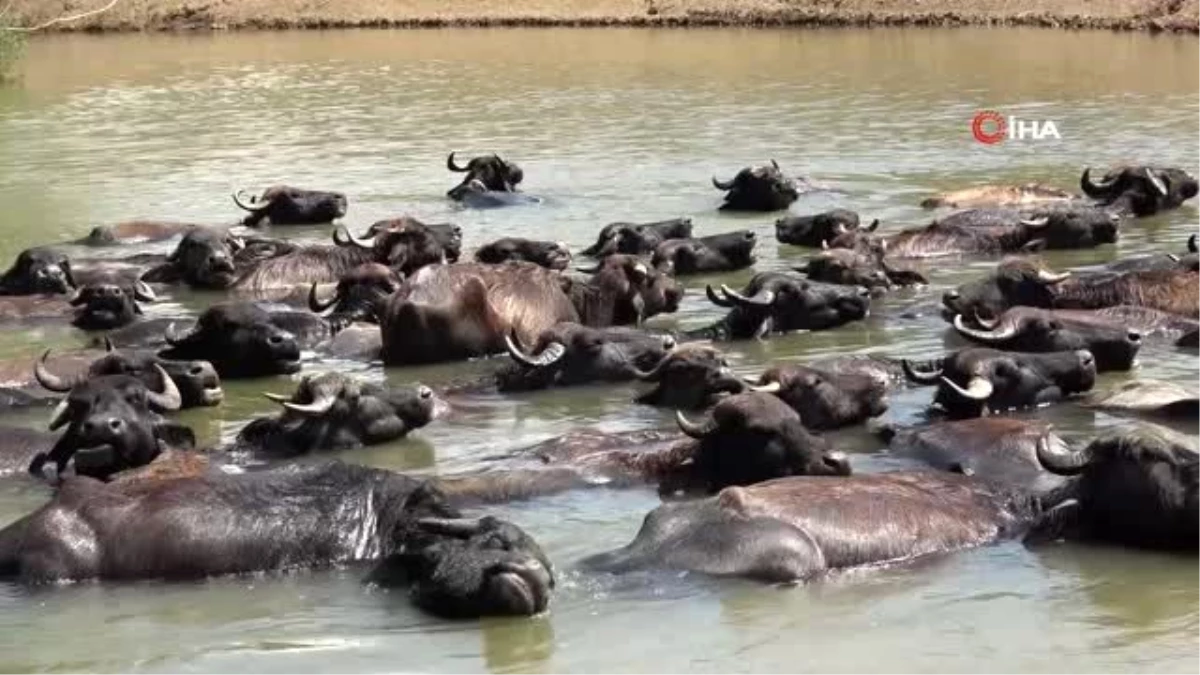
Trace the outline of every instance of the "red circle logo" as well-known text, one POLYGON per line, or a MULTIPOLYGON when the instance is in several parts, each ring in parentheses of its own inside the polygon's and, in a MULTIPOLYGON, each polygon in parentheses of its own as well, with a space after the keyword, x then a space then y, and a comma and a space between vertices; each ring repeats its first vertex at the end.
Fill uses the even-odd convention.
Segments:
POLYGON ((995 111, 981 111, 974 116, 971 122, 971 130, 974 137, 978 142, 990 145, 999 143, 1007 137, 1007 123, 1004 117, 995 111))

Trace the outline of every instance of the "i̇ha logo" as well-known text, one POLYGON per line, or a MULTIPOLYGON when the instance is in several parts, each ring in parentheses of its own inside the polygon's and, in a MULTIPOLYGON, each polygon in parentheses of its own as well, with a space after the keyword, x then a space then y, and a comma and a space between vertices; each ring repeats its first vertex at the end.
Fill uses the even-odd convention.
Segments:
POLYGON ((1043 140, 1050 138, 1062 140, 1054 121, 1026 120, 1011 116, 1004 116, 993 110, 979 111, 971 120, 971 130, 974 137, 978 142, 993 146, 1006 140, 1043 140))

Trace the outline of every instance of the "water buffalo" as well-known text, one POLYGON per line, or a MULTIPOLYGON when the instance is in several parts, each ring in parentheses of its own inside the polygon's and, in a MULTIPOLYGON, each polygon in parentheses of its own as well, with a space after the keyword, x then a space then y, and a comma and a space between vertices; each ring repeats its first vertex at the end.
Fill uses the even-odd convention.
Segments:
POLYGON ((917 271, 894 266, 880 255, 844 248, 829 248, 810 258, 802 265, 794 267, 795 271, 803 273, 811 280, 835 284, 861 286, 870 289, 886 290, 896 286, 922 285, 928 283, 927 279, 917 271))
POLYGON ((372 238, 377 237, 382 233, 392 231, 403 231, 422 228, 430 233, 441 247, 447 263, 457 262, 461 256, 462 248, 462 231, 460 226, 450 223, 426 223, 408 215, 394 218, 377 221, 370 226, 365 234, 365 238, 372 238))
POLYGON ((87 330, 107 330, 124 326, 134 322, 143 312, 138 302, 154 302, 158 297, 145 282, 135 279, 131 285, 125 285, 115 280, 98 283, 94 282, 88 283, 81 287, 70 301, 70 305, 76 308, 72 323, 79 328, 87 330))
POLYGON ((211 576, 360 563, 374 564, 369 579, 382 585, 407 584, 417 606, 442 616, 531 615, 545 610, 554 581, 550 565, 539 547, 516 526, 493 518, 465 522, 430 485, 402 474, 333 462, 320 465, 236 474, 214 472, 199 476, 105 484, 85 478, 69 479, 50 502, 0 531, 0 574, 29 583, 92 579, 117 580, 146 579, 188 580, 211 576))
POLYGON ((177 410, 181 407, 181 396, 170 377, 156 366, 162 390, 152 390, 139 378, 127 375, 108 375, 93 377, 74 386, 53 413, 49 428, 53 432, 67 425, 66 430, 49 452, 36 454, 29 465, 29 473, 41 477, 46 462, 53 462, 60 478, 73 458, 76 474, 103 478, 120 470, 147 464, 161 452, 160 439, 176 446, 181 436, 188 445, 195 442, 190 430, 164 421, 155 413, 177 410))
POLYGON ((597 266, 590 268, 577 267, 578 271, 592 275, 585 283, 570 277, 563 277, 562 282, 583 323, 590 326, 637 325, 656 314, 676 312, 684 291, 682 286, 672 275, 649 266, 640 257, 624 254, 606 256, 597 266))
POLYGON ((700 344, 683 344, 675 348, 651 370, 638 374, 638 379, 655 384, 653 389, 637 397, 636 402, 655 406, 690 410, 707 408, 726 395, 742 393, 748 386, 733 374, 724 355, 713 347, 700 344))
POLYGON ((1076 196, 1066 191, 1043 184, 1034 182, 1021 185, 986 185, 940 193, 925 199, 920 203, 923 208, 930 209, 942 207, 959 208, 976 208, 1020 206, 1050 202, 1061 202, 1073 200, 1076 196))
POLYGON ((973 341, 999 349, 1024 352, 1054 352, 1072 350, 1088 350, 1094 355, 1098 372, 1131 370, 1142 343, 1142 334, 1118 321, 1107 318, 1086 310, 1051 310, 1028 307, 1012 307, 995 319, 976 318, 982 329, 969 326, 961 315, 955 316, 954 325, 959 334, 973 341))
POLYGON ((1200 415, 1200 396, 1195 389, 1190 389, 1173 383, 1155 380, 1137 380, 1124 383, 1114 389, 1102 392, 1094 392, 1083 401, 1084 406, 1112 413, 1127 414, 1182 421, 1193 424, 1200 415))
POLYGON ((232 447, 234 452, 268 456, 274 458, 287 458, 319 451, 337 450, 380 444, 400 438, 415 429, 425 426, 434 418, 437 400, 431 390, 423 385, 396 388, 361 382, 340 373, 329 373, 303 376, 291 397, 268 393, 267 397, 283 406, 281 414, 256 419, 240 431, 232 447))
POLYGON ((794 364, 768 367, 759 377, 748 380, 752 390, 776 395, 798 413, 804 425, 811 429, 832 429, 860 423, 870 418, 881 415, 887 410, 886 395, 888 386, 869 374, 823 369, 794 364))
POLYGON ((319 284, 315 282, 310 286, 309 307, 314 313, 322 314, 337 331, 355 322, 369 322, 378 323, 378 313, 386 299, 400 288, 402 280, 394 270, 377 263, 366 263, 351 270, 339 278, 332 296, 322 299, 319 295, 319 284))
POLYGON ((881 427, 877 432, 888 443, 890 452, 898 456, 914 458, 937 469, 973 476, 998 486, 1035 495, 1042 495, 1062 486, 1063 480, 1044 470, 1036 457, 1041 446, 1066 447, 1064 440, 1051 431, 1051 425, 1045 422, 999 417, 980 418, 937 422, 929 425, 912 428, 881 427))
POLYGON ((1194 450, 1145 432, 1105 436, 1076 451, 1044 446, 1038 450, 1038 459, 1047 470, 1073 479, 1068 493, 1072 499, 1061 503, 1046 516, 1059 536, 1109 542, 1135 547, 1195 553, 1200 542, 1200 503, 1197 498, 1200 457, 1194 450))
POLYGON ((1095 383, 1096 369, 1094 355, 1085 350, 1042 353, 1003 352, 985 348, 965 348, 933 362, 919 364, 906 360, 902 362, 909 381, 918 384, 939 386, 933 402, 953 418, 980 417, 988 411, 1000 411, 1055 402, 1074 394, 1090 390, 1095 383))
POLYGON ((295 335, 276 326, 270 313, 251 303, 216 303, 202 314, 187 332, 179 333, 173 324, 167 327, 165 338, 169 346, 159 353, 164 358, 174 360, 205 360, 213 365, 222 378, 231 379, 297 372, 300 368, 300 349, 295 335))
POLYGON ((148 350, 116 350, 112 343, 106 341, 106 353, 80 368, 70 368, 64 372, 57 372, 48 362, 51 353, 48 349, 34 365, 34 374, 38 383, 48 391, 66 393, 91 378, 108 375, 126 375, 138 378, 149 388, 156 390, 163 388, 165 384, 159 380, 160 371, 166 373, 180 394, 182 408, 217 406, 223 401, 224 395, 219 376, 213 366, 207 361, 175 361, 161 358, 148 350))
POLYGON ((1090 175, 1090 167, 1085 169, 1080 179, 1080 186, 1084 193, 1108 209, 1140 217, 1153 215, 1161 211, 1179 207, 1183 202, 1196 196, 1198 189, 1197 180, 1181 169, 1144 166, 1119 166, 1107 172, 1100 181, 1094 181, 1090 175))
POLYGON ((946 472, 917 471, 845 476, 805 476, 784 478, 746 487, 729 487, 712 498, 663 504, 648 514, 634 540, 623 548, 584 559, 583 567, 615 573, 657 568, 748 578, 770 583, 806 581, 831 571, 892 563, 979 546, 1016 536, 1026 528, 1033 510, 1024 499, 1015 499, 1000 489, 972 478, 946 472))
POLYGON ((475 180, 488 192, 515 192, 518 186, 523 180, 523 171, 517 164, 504 161, 496 154, 475 157, 471 159, 465 167, 457 165, 454 160, 454 151, 447 157, 447 169, 453 172, 466 173, 461 183, 447 192, 449 198, 459 202, 471 191, 470 184, 475 180))
POLYGON ((533 263, 554 270, 564 270, 571 264, 571 254, 566 244, 561 242, 549 242, 518 238, 506 237, 490 243, 477 250, 475 254, 475 260, 482 263, 497 264, 509 261, 521 261, 533 263))
POLYGON ((23 250, 11 267, 0 276, 0 295, 12 295, 17 296, 41 294, 67 294, 78 288, 71 270, 70 263, 65 255, 53 249, 40 247, 23 250))
POLYGON ((345 216, 349 202, 344 194, 337 192, 310 190, 286 186, 273 186, 268 188, 258 197, 251 196, 248 200, 244 199, 243 192, 234 193, 233 198, 236 205, 250 214, 243 219, 242 224, 248 226, 257 226, 267 219, 272 225, 293 225, 329 223, 345 216))
MULTIPOLYGON (((859 215, 855 212, 843 209, 835 209, 830 211, 807 216, 789 216, 776 220, 775 226, 777 240, 783 243, 802 246, 819 247, 824 243, 846 232, 859 229, 860 221, 859 215)), ((863 230, 874 231, 878 226, 878 219, 863 230)))
POLYGON ((676 345, 674 338, 668 335, 648 333, 639 329, 620 327, 594 328, 566 321, 543 331, 529 349, 510 336, 505 343, 514 365, 497 373, 498 386, 501 391, 528 390, 602 382, 630 381, 654 369, 676 345))
POLYGON ((141 276, 142 281, 153 283, 183 283, 196 288, 222 290, 229 288, 237 281, 238 273, 234 259, 235 253, 245 247, 245 241, 226 232, 207 228, 195 228, 187 232, 164 264, 154 267, 141 276))
POLYGON ((623 222, 610 223, 602 228, 595 243, 583 251, 584 255, 601 258, 617 253, 634 255, 649 254, 662 242, 671 239, 687 239, 692 237, 692 218, 684 217, 642 224, 623 222))
POLYGON ((722 182, 713 176, 712 183, 716 189, 727 192, 720 210, 735 211, 753 211, 766 212, 783 210, 798 199, 799 192, 796 180, 782 171, 776 161, 772 159, 770 165, 743 168, 732 180, 722 182))
POLYGON ((118 223, 111 225, 98 226, 92 229, 87 236, 75 242, 83 245, 102 246, 135 242, 147 243, 167 240, 183 234, 200 226, 194 224, 164 221, 152 221, 137 220, 118 223))
POLYGON ((1200 273, 1183 269, 1119 273, 1098 272, 1090 273, 1053 272, 1039 261, 1022 258, 1010 258, 1001 262, 994 273, 982 279, 965 284, 943 294, 943 303, 950 318, 957 314, 994 318, 1010 307, 1019 305, 1060 309, 1096 309, 1121 305, 1142 306, 1195 319, 1200 317, 1200 273))
POLYGON ((707 287, 707 298, 716 305, 730 308, 730 312, 722 319, 711 326, 685 332, 688 337, 726 340, 764 337, 772 333, 783 333, 795 330, 818 330, 836 327, 848 322, 865 318, 868 312, 870 291, 865 287, 846 286, 812 281, 793 273, 779 272, 763 272, 755 275, 740 293, 722 285, 720 297, 711 287, 707 287))
POLYGON ((698 238, 665 240, 655 248, 651 260, 652 265, 660 270, 677 274, 691 274, 737 270, 751 266, 755 261, 753 251, 756 240, 755 234, 747 229, 734 232, 698 238))
POLYGON ((456 200, 463 206, 478 209, 491 209, 509 206, 535 204, 543 203, 543 199, 516 191, 498 191, 488 190, 481 180, 472 179, 458 189, 456 200))

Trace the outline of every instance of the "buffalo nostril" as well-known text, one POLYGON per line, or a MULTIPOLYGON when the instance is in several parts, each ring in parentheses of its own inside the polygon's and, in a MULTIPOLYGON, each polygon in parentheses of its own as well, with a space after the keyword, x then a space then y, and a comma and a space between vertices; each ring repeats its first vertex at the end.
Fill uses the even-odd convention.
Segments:
POLYGON ((948 301, 953 300, 959 299, 960 295, 958 291, 955 290, 951 290, 944 293, 943 299, 948 301))
POLYGON ((113 431, 118 431, 123 428, 124 424, 122 420, 115 418, 108 420, 108 427, 113 431))
POLYGON ((1127 335, 1130 342, 1137 343, 1141 341, 1142 337, 1140 332, 1136 331, 1129 331, 1127 335))
POLYGON ((203 374, 204 370, 203 366, 197 365, 191 366, 188 371, 188 374, 192 376, 199 376, 203 374))
POLYGON ((272 345, 280 345, 284 340, 283 336, 277 335, 273 335, 268 337, 268 343, 272 345))
POLYGON ((433 395, 433 391, 428 387, 423 385, 418 388, 418 397, 421 399, 430 399, 433 395))
POLYGON ((864 287, 858 287, 856 292, 859 297, 864 298, 869 297, 871 293, 870 290, 864 287))
POLYGON ((95 427, 94 423, 90 420, 82 423, 81 430, 84 434, 88 434, 94 431, 95 427))

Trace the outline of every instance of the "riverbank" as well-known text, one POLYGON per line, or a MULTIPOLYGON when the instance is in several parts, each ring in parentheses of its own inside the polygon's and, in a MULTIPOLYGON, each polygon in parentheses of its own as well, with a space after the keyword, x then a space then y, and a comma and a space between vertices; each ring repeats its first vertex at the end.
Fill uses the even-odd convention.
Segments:
MULTIPOLYGON (((55 24, 46 30, 95 32, 216 30, 490 26, 786 26, 809 27, 868 26, 1032 26, 1056 28, 1153 31, 1200 33, 1200 0, 499 0, 456 0, 453 4, 440 0, 119 0, 111 9, 74 21, 55 24)), ((11 0, 3 20, 7 25, 36 26, 61 16, 77 14, 106 5, 105 0, 11 0)))

